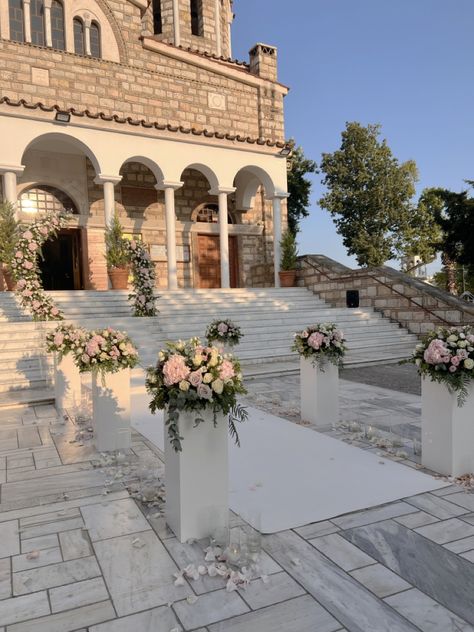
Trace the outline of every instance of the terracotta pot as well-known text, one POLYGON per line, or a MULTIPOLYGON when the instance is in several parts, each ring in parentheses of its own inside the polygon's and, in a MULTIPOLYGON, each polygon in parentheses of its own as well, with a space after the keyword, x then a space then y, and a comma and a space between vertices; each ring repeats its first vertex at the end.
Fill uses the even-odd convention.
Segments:
POLYGON ((14 291, 16 288, 16 283, 11 272, 5 267, 3 267, 2 270, 4 281, 6 285, 6 289, 9 291, 14 291))
POLYGON ((111 281, 112 289, 117 290, 123 290, 127 289, 128 283, 128 279, 129 273, 128 268, 110 268, 108 271, 109 276, 111 281))
POLYGON ((289 270, 287 271, 279 271, 280 285, 282 287, 294 287, 296 282, 296 278, 297 270, 289 270))

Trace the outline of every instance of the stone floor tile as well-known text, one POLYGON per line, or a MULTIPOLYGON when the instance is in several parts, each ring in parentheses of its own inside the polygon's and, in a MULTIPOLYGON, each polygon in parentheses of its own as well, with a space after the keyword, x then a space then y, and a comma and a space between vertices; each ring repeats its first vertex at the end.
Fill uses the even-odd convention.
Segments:
POLYGON ((73 583, 66 585, 50 589, 49 591, 51 607, 53 613, 71 609, 107 600, 109 597, 105 584, 102 577, 97 577, 92 579, 73 583))
MULTIPOLYGON (((115 613, 110 601, 105 601, 100 603, 94 604, 71 610, 51 615, 30 621, 9 626, 8 632, 76 632, 79 626, 89 626, 115 618, 115 613)), ((133 631, 138 632, 138 630, 133 631)))
POLYGON ((330 534, 335 533, 340 530, 340 528, 328 520, 326 520, 321 522, 309 524, 299 528, 296 528, 295 531, 302 537, 306 539, 310 539, 330 534))
POLYGON ((29 619, 34 619, 49 614, 50 610, 47 593, 44 591, 20 597, 11 598, 0 601, 0 622, 7 625, 22 621, 29 619))
POLYGON ((0 600, 8 598, 12 596, 11 571, 11 563, 9 558, 0 559, 0 600))
POLYGON ((20 448, 28 448, 42 445, 41 439, 39 435, 38 431, 36 427, 24 427, 18 429, 18 442, 20 448))
POLYGON ((459 516, 467 512, 467 510, 446 500, 447 499, 440 498, 429 493, 427 493, 405 499, 407 502, 416 507, 425 511, 442 520, 445 520, 450 518, 459 516))
POLYGON ((346 571, 348 571, 375 563, 374 559, 366 554, 355 546, 349 543, 336 533, 310 540, 310 543, 322 553, 346 571))
POLYGON ((229 620, 214 624, 209 627, 210 632, 322 632, 335 632, 341 629, 340 624, 310 596, 306 595, 283 603, 267 607, 258 611, 247 613, 229 620))
POLYGON ((141 512, 133 499, 129 498, 124 500, 114 501, 88 507, 81 508, 82 514, 91 539, 93 541, 145 531, 151 528, 149 524, 141 512))
POLYGON ((57 547, 59 546, 59 540, 57 534, 48 534, 50 535, 40 536, 24 540, 21 541, 21 553, 28 553, 32 551, 45 549, 57 547))
POLYGON ((456 518, 447 520, 415 529, 416 532, 439 544, 443 544, 471 536, 474 536, 474 526, 466 524, 466 523, 456 518))
POLYGON ((434 523, 439 521, 439 519, 427 513, 422 511, 418 511, 418 512, 411 514, 394 518, 396 522, 397 522, 407 527, 412 529, 434 523))
POLYGON ((346 529, 369 524, 396 517, 416 512, 416 509, 404 502, 399 502, 397 503, 392 503, 384 506, 353 513, 339 518, 332 519, 333 524, 334 523, 342 529, 346 529))
POLYGON ((36 498, 50 494, 55 494, 80 489, 88 490, 92 487, 97 486, 103 486, 104 478, 102 472, 94 470, 62 474, 51 477, 52 476, 43 477, 39 476, 35 479, 24 481, 13 482, 2 485, 2 502, 7 503, 11 501, 36 498))
POLYGON ((12 566, 13 572, 16 572, 33 569, 56 563, 63 561, 60 548, 58 546, 53 548, 49 548, 42 551, 38 551, 39 554, 37 558, 33 559, 28 559, 29 554, 25 554, 14 556, 12 558, 12 566))
MULTIPOLYGON (((321 553, 293 532, 289 531, 264 537, 264 547, 279 564, 328 611, 344 626, 352 632, 380 632, 387 630, 391 632, 417 632, 415 628, 359 583, 321 553)), ((220 630, 216 628, 211 632, 230 632, 223 626, 220 630)))
POLYGON ((74 518, 81 518, 81 514, 78 508, 74 507, 73 508, 61 509, 56 511, 43 513, 37 515, 20 518, 20 528, 30 527, 52 522, 56 522, 74 518))
POLYGON ((460 491, 458 490, 460 489, 458 485, 452 485, 436 490, 434 490, 430 493, 436 496, 443 497, 460 491))
POLYGON ((247 604, 254 610, 284 601, 305 594, 305 590, 285 572, 281 572, 270 576, 264 581, 261 579, 252 580, 248 586, 240 591, 240 593, 247 604))
POLYGON ((63 558, 65 561, 89 556, 93 554, 92 548, 89 535, 87 529, 76 529, 59 533, 59 537, 63 558))
MULTIPOLYGON (((41 469, 40 474, 34 466, 29 469, 19 468, 12 470, 8 472, 8 482, 21 481, 37 478, 39 476, 44 477, 57 476, 61 474, 91 470, 93 466, 89 463, 79 463, 81 464, 61 465, 56 465, 41 469)), ((39 464, 43 463, 41 460, 39 464)))
POLYGON ((225 589, 201 595, 195 603, 191 604, 185 600, 174 603, 173 607, 179 619, 184 626, 185 630, 191 630, 198 627, 211 624, 219 621, 223 619, 229 619, 249 611, 250 610, 237 592, 229 593, 225 589))
POLYGON ((21 535, 22 539, 28 539, 40 536, 84 527, 84 523, 82 517, 76 518, 43 523, 35 526, 21 528, 21 535))
POLYGON ((443 547, 457 554, 462 553, 469 551, 474 548, 474 535, 464 538, 445 544, 443 547))
POLYGON ((450 611, 417 589, 412 589, 384 599, 387 603, 410 621, 416 625, 424 632, 474 632, 474 627, 473 627, 450 611))
POLYGON ((96 577, 101 575, 100 569, 94 556, 55 564, 45 567, 19 572, 13 574, 13 589, 14 595, 20 595, 67 584, 75 581, 79 581, 96 577))
POLYGON ((179 569, 153 531, 148 531, 137 534, 124 536, 95 542, 93 546, 102 569, 104 578, 119 616, 123 616, 185 598, 193 593, 189 586, 175 587, 173 574, 179 569))
POLYGON ((451 494, 448 498, 449 501, 466 509, 471 512, 474 512, 474 494, 470 494, 465 492, 461 492, 459 493, 451 494))
POLYGON ((7 469, 13 469, 27 467, 34 467, 34 462, 32 453, 31 455, 18 456, 12 455, 7 457, 7 469))
POLYGON ((344 533, 344 537, 399 575, 408 582, 470 623, 474 625, 474 611, 471 604, 474 591, 474 575, 471 565, 468 561, 415 532, 406 528, 392 520, 357 528, 344 533))
POLYGON ((474 550, 472 550, 461 554, 461 557, 473 563, 474 563, 474 550))
POLYGON ((175 628, 181 632, 183 629, 177 620, 171 608, 165 606, 156 608, 137 614, 132 615, 90 627, 88 632, 168 632, 175 628))
POLYGON ((468 513, 470 514, 463 515, 459 518, 462 520, 470 524, 474 524, 474 513, 468 513))
POLYGON ((0 558, 8 557, 14 555, 20 554, 19 526, 16 520, 6 522, 0 523, 0 558))
POLYGON ((386 597, 404 590, 411 588, 411 585, 381 564, 377 564, 367 567, 355 570, 350 573, 351 576, 380 598, 386 597))

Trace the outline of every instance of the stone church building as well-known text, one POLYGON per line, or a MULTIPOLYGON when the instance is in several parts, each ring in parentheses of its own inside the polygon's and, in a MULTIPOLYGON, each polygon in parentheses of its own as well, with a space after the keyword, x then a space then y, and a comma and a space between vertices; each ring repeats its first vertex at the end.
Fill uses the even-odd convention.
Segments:
POLYGON ((27 223, 40 210, 68 208, 74 214, 68 228, 45 246, 41 264, 46 289, 108 289, 103 230, 116 211, 126 233, 144 241, 156 266, 158 288, 254 287, 278 285, 279 237, 286 224, 287 152, 284 134, 283 98, 289 90, 277 80, 277 49, 260 43, 251 48, 248 63, 232 59, 231 34, 233 11, 232 0, 0 0, 0 165, 2 198, 15 204, 19 218, 27 223))

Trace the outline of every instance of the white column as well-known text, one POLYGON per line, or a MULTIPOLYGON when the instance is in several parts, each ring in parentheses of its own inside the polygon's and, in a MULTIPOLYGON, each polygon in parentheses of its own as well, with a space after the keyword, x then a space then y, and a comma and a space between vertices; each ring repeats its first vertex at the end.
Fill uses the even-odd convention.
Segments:
POLYGON ((228 195, 235 192, 235 188, 225 188, 221 187, 216 190, 208 192, 212 195, 218 194, 219 214, 219 226, 220 250, 221 288, 230 288, 230 282, 229 249, 228 224, 228 195))
POLYGON ((52 40, 51 17, 51 10, 52 0, 45 0, 44 5, 44 13, 45 35, 45 43, 47 47, 52 47, 52 40))
POLYGON ((22 174, 24 167, 10 167, 6 166, 4 167, 0 166, 0 172, 3 176, 3 195, 4 201, 11 203, 15 208, 17 205, 17 177, 22 174))
POLYGON ((273 198, 273 229, 274 251, 274 283, 276 288, 280 287, 279 275, 281 259, 281 248, 280 244, 282 235, 282 228, 281 207, 282 199, 286 199, 288 197, 288 193, 278 193, 273 198))
POLYGON ((173 16, 174 38, 174 46, 180 46, 180 23, 179 4, 179 0, 173 0, 173 16))
POLYGON ((111 226, 115 211, 115 195, 114 191, 115 185, 121 181, 122 177, 120 176, 107 176, 101 174, 95 178, 94 182, 97 184, 102 184, 104 193, 104 222, 106 227, 111 226))
POLYGON ((234 17, 231 5, 229 2, 228 11, 228 21, 227 26, 228 24, 228 57, 232 58, 232 25, 234 17))
POLYGON ((31 17, 30 4, 30 0, 23 0, 24 16, 24 28, 25 42, 31 43, 32 39, 31 34, 31 17))
POLYGON ((221 24, 221 0, 215 0, 215 25, 216 47, 216 53, 219 58, 222 54, 222 47, 221 24))
POLYGON ((166 239, 168 279, 168 290, 175 290, 178 288, 177 273, 176 243, 176 228, 175 205, 175 191, 183 186, 183 182, 171 182, 165 181, 155 186, 159 190, 164 190, 165 202, 166 239))
POLYGON ((90 31, 91 22, 91 18, 90 16, 87 12, 84 17, 84 30, 85 50, 85 54, 88 56, 92 55, 91 54, 90 31))

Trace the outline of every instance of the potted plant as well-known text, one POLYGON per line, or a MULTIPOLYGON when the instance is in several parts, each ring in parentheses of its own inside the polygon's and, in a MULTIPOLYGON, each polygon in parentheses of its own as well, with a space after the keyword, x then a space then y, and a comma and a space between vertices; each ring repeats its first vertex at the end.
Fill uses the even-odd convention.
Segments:
POLYGON ((474 471, 474 328, 470 326, 455 328, 441 328, 428 332, 416 347, 412 357, 407 361, 416 365, 422 378, 422 464, 438 473, 451 476, 458 476, 474 471))
POLYGON ((280 243, 281 249, 281 259, 279 275, 281 287, 294 287, 296 280, 296 271, 298 256, 296 238, 293 232, 288 229, 283 235, 280 243))
POLYGON ((223 353, 231 352, 233 347, 239 344, 240 340, 243 336, 241 328, 229 319, 216 319, 209 324, 206 330, 206 336, 209 346, 216 345, 223 353))
POLYGON ((129 256, 127 251, 123 234, 123 229, 121 225, 117 214, 115 214, 110 225, 106 227, 105 235, 106 253, 106 257, 108 273, 111 281, 112 289, 121 290, 127 289, 129 272, 128 268, 129 256))
POLYGON ((93 420, 95 444, 98 451, 105 451, 124 450, 131 447, 130 390, 130 370, 136 366, 139 360, 137 350, 126 333, 109 328, 98 331, 90 331, 83 337, 80 345, 74 349, 75 361, 80 373, 87 372, 92 372, 92 390, 93 420))
POLYGON ((339 417, 339 370, 346 350, 344 336, 334 323, 320 323, 306 328, 302 331, 295 334, 295 338, 292 350, 297 352, 300 356, 301 419, 319 426, 327 426, 337 422, 339 417))
POLYGON ((216 514, 228 516, 228 431, 239 446, 239 440, 235 423, 247 420, 247 410, 237 403, 237 395, 245 393, 238 361, 229 355, 223 356, 217 348, 202 345, 197 337, 184 342, 168 343, 166 349, 160 351, 156 367, 148 369, 146 385, 148 393, 152 396, 150 407, 152 413, 164 409, 166 513, 167 523, 181 542, 208 537, 212 534, 216 526, 214 520, 216 514))
POLYGON ((19 238, 20 228, 19 222, 16 220, 14 206, 8 202, 4 202, 0 204, 0 262, 4 279, 6 284, 7 290, 11 291, 15 289, 16 284, 11 269, 11 262, 14 257, 17 243, 19 238))

